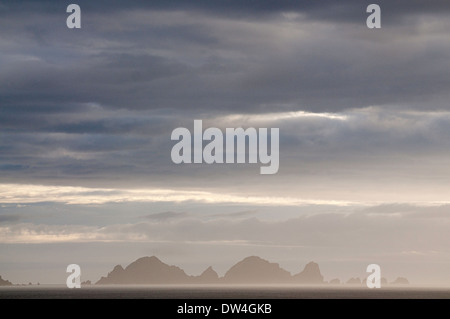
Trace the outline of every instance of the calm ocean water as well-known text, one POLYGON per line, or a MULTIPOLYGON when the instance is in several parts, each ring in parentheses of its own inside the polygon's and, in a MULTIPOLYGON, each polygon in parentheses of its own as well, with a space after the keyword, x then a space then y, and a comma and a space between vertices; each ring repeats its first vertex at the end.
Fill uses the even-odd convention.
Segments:
POLYGON ((90 286, 79 289, 71 289, 61 286, 16 286, 12 287, 0 287, 0 299, 42 299, 115 299, 338 299, 357 299, 361 298, 378 299, 450 299, 450 288, 425 288, 403 287, 393 287, 377 289, 340 287, 263 287, 195 286, 90 286))

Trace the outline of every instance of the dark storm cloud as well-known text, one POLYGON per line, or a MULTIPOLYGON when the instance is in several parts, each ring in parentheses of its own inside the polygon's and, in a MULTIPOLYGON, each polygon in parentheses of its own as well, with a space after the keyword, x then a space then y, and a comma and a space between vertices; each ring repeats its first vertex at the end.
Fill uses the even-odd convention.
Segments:
MULTIPOLYGON (((301 12, 313 17, 348 21, 361 19, 359 13, 375 1, 347 0, 343 1, 325 0, 318 1, 302 0, 295 1, 289 0, 217 0, 213 1, 205 0, 188 1, 184 0, 167 0, 145 1, 134 0, 128 1, 117 0, 97 1, 79 0, 75 3, 95 11, 107 12, 134 9, 173 10, 198 10, 221 15, 248 16, 268 15, 281 12, 301 12)), ((443 13, 450 10, 449 1, 441 0, 431 0, 426 2, 418 0, 400 0, 394 1, 380 0, 375 2, 387 10, 389 16, 399 16, 417 13, 443 13)), ((21 1, 20 4, 12 0, 4 0, 2 9, 15 10, 38 10, 55 11, 61 8, 65 8, 71 1, 61 1, 57 2, 49 0, 33 1, 21 1)))
POLYGON ((290 109, 302 109, 314 111, 337 111, 348 108, 372 105, 407 104, 423 109, 447 108, 449 60, 448 46, 444 44, 448 38, 441 33, 445 20, 440 14, 449 8, 448 2, 436 1, 421 7, 418 2, 403 1, 394 5, 384 4, 383 15, 411 18, 410 25, 387 24, 380 30, 368 30, 365 26, 365 6, 359 1, 336 2, 326 1, 208 1, 192 2, 180 1, 83 3, 85 26, 80 30, 67 30, 64 25, 65 12, 59 13, 62 5, 44 1, 41 6, 32 5, 32 13, 26 11, 27 3, 6 2, 4 6, 14 9, 10 16, 4 8, 5 17, 1 32, 7 40, 4 45, 7 53, 2 59, 7 65, 0 76, 2 111, 26 113, 38 109, 41 114, 57 111, 72 110, 82 103, 95 102, 107 107, 137 109, 182 109, 198 112, 232 111, 261 112, 290 109), (254 16, 248 25, 225 14, 216 20, 205 12, 245 12, 254 16), (424 31, 418 27, 423 19, 413 19, 418 15, 424 16, 434 13, 431 31, 424 31), (175 15, 164 21, 155 19, 159 15, 186 10, 186 16, 179 20, 175 15), (306 14, 308 20, 284 18, 280 13, 293 11, 306 14), (302 34, 293 35, 291 40, 282 40, 285 34, 303 31, 313 36, 304 38, 302 34), (334 30, 326 26, 340 21, 348 22, 334 30), (268 12, 276 13, 270 20, 259 16, 268 12), (128 17, 141 8, 141 15, 128 17), (298 23, 288 28, 282 23, 298 23), (324 15, 328 19, 316 20, 324 15))
MULTIPOLYGON (((336 166, 348 162, 374 163, 366 156, 375 150, 379 156, 401 150, 406 157, 419 151, 445 153, 448 120, 432 118, 432 125, 416 114, 412 120, 404 113, 385 120, 382 114, 393 109, 448 110, 450 78, 450 51, 447 20, 448 2, 430 1, 424 4, 414 1, 378 2, 382 7, 382 30, 370 30, 365 27, 366 1, 181 1, 79 2, 82 8, 82 30, 68 30, 65 25, 67 2, 41 1, 5 1, 0 8, 0 129, 1 171, 3 180, 51 178, 99 179, 113 177, 122 180, 128 176, 172 184, 175 177, 196 176, 199 187, 226 179, 230 170, 226 167, 203 168, 174 166, 170 161, 170 133, 176 126, 191 127, 194 118, 212 118, 212 126, 220 126, 220 116, 235 113, 257 114, 296 110, 340 112, 379 104, 379 109, 367 109, 360 120, 357 116, 346 122, 329 122, 318 124, 313 120, 303 119, 298 122, 280 122, 283 154, 289 154, 283 162, 280 172, 292 173, 297 162, 318 166, 313 170, 320 172, 331 163, 336 166), (149 179, 148 175, 165 177, 149 179), (419 122, 423 130, 414 127, 419 122)), ((176 185, 190 183, 180 178, 176 185)), ((379 164, 391 160, 386 156, 379 164)), ((242 121, 231 125, 245 125, 242 121)))
POLYGON ((148 55, 144 56, 123 54, 117 55, 104 54, 100 56, 91 56, 90 60, 84 61, 77 65, 57 66, 43 62, 34 62, 28 63, 26 68, 22 68, 23 62, 17 63, 17 67, 5 72, 0 78, 2 85, 2 112, 14 112, 16 107, 20 107, 23 111, 46 112, 70 110, 77 108, 82 113, 83 109, 73 103, 98 101, 104 104, 120 107, 147 106, 151 108, 158 108, 157 99, 170 98, 167 92, 159 92, 148 83, 183 73, 184 66, 164 61, 167 59, 148 55))

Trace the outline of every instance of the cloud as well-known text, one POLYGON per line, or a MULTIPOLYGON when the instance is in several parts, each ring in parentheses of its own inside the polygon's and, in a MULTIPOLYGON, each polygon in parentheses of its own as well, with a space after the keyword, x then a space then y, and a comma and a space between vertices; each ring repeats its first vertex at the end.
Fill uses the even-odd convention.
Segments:
POLYGON ((262 221, 255 217, 240 219, 217 217, 205 220, 201 217, 187 216, 170 220, 158 219, 132 224, 119 224, 103 226, 59 225, 40 225, 20 223, 13 225, 4 225, 0 227, 0 243, 18 243, 101 242, 170 243, 186 244, 226 246, 282 247, 287 248, 302 247, 329 260, 335 258, 362 258, 375 257, 380 261, 411 256, 405 252, 417 251, 422 254, 414 254, 421 258, 433 251, 434 256, 444 260, 448 254, 445 240, 449 221, 445 218, 413 219, 398 215, 392 215, 388 218, 382 215, 374 215, 361 213, 347 214, 330 213, 292 218, 282 221, 262 221))
POLYGON ((189 216, 189 214, 180 212, 160 212, 162 213, 157 213, 151 214, 144 216, 143 217, 147 219, 161 221, 169 220, 174 219, 184 218, 188 216, 189 216))
MULTIPOLYGON (((180 190, 174 189, 115 189, 62 186, 30 185, 6 184, 0 184, 0 203, 36 203, 49 202, 82 205, 93 204, 98 205, 113 202, 117 203, 126 202, 172 202, 176 203, 189 202, 198 202, 208 204, 229 203, 247 205, 284 206, 321 205, 327 205, 350 206, 357 203, 341 201, 313 200, 297 198, 283 197, 247 196, 243 196, 232 194, 207 192, 207 191, 180 190)), ((167 217, 167 213, 155 217, 167 217)))
MULTIPOLYGON (((433 5, 422 6, 409 2, 386 10, 386 27, 374 32, 365 28, 365 7, 357 2, 312 4, 308 1, 296 4, 290 2, 262 3, 256 7, 249 2, 185 4, 176 1, 170 5, 116 4, 102 10, 103 4, 86 5, 86 26, 77 33, 68 31, 57 12, 63 5, 56 5, 53 10, 45 10, 47 3, 32 16, 15 11, 7 15, 0 26, 5 39, 6 54, 1 57, 6 66, 0 77, 3 112, 27 116, 29 112, 50 113, 72 110, 82 112, 82 103, 94 102, 109 108, 188 110, 192 112, 273 112, 276 104, 278 111, 338 112, 346 109, 374 105, 399 105, 421 109, 447 109, 448 65, 448 23, 433 5), (236 12, 254 12, 254 19, 239 18, 235 15, 212 16, 201 9, 218 12, 222 6, 236 12), (409 16, 408 26, 388 20, 393 16, 409 16), (299 18, 293 20, 281 13, 291 8, 300 12, 299 18), (425 18, 434 13, 432 22, 425 18), (276 15, 267 20, 268 12, 276 15)), ((448 4, 438 1, 441 13, 448 9, 448 4)))
POLYGON ((21 216, 17 215, 0 215, 0 223, 16 222, 20 220, 21 218, 21 216))
MULTIPOLYGON (((376 107, 333 113, 285 112, 265 114, 231 113, 224 115, 207 115, 203 127, 280 127, 280 171, 264 181, 259 174, 259 165, 174 165, 170 159, 170 152, 174 142, 170 140, 171 131, 177 127, 185 127, 192 130, 195 114, 175 114, 153 111, 107 110, 94 106, 95 111, 88 114, 65 117, 47 118, 51 123, 34 131, 6 131, 0 144, 1 150, 0 167, 4 184, 77 185, 90 188, 125 190, 129 188, 167 190, 173 189, 203 191, 206 199, 208 193, 245 194, 252 197, 303 199, 326 203, 332 201, 353 203, 356 192, 360 202, 409 202, 413 197, 419 202, 435 202, 446 201, 448 179, 446 159, 449 155, 450 116, 448 111, 425 112, 409 110, 392 110, 376 107)), ((128 200, 136 195, 126 194, 109 200, 128 200)), ((152 194, 139 194, 141 199, 152 194)))
POLYGON ((246 218, 249 216, 253 216, 257 214, 259 212, 256 210, 244 210, 246 211, 242 211, 231 213, 226 213, 212 214, 213 217, 217 217, 234 218, 246 218))
POLYGON ((414 205, 402 203, 397 203, 395 204, 386 204, 382 205, 363 208, 361 212, 371 215, 399 215, 410 218, 436 218, 443 219, 450 218, 450 205, 443 203, 435 203, 431 205, 414 205))
MULTIPOLYGON (((281 194, 288 190, 310 198, 309 190, 290 187, 300 179, 314 188, 335 188, 339 192, 346 188, 342 183, 363 183, 381 189, 379 180, 394 175, 393 187, 413 187, 415 175, 437 180, 438 185, 446 183, 446 166, 439 161, 447 155, 448 118, 449 24, 444 13, 450 8, 446 2, 432 1, 425 6, 418 2, 380 3, 383 9, 383 26, 381 30, 368 30, 365 25, 365 3, 358 1, 325 2, 260 1, 256 7, 252 1, 170 2, 82 3, 83 27, 80 31, 65 28, 65 5, 47 1, 18 4, 7 0, 3 5, 0 22, 1 63, 4 67, 0 76, 1 173, 4 183, 76 185, 102 187, 114 181, 116 187, 148 187, 165 188, 176 183, 182 187, 193 187, 191 179, 195 177, 197 189, 233 187, 248 189, 269 187, 257 180, 257 170, 249 166, 176 166, 168 160, 171 148, 170 133, 176 127, 190 127, 194 119, 205 119, 205 123, 214 127, 237 126, 272 126, 281 128, 280 177, 273 176, 269 185, 279 185, 265 192, 281 194)), ((342 200, 342 194, 333 199, 342 200)))
MULTIPOLYGON (((147 2, 132 0, 125 3, 115 0, 90 2, 85 0, 79 0, 78 4, 91 12, 100 12, 105 13, 128 10, 148 10, 163 11, 168 10, 201 11, 217 15, 248 18, 255 17, 265 17, 287 12, 293 12, 306 15, 314 19, 324 19, 336 22, 352 22, 356 23, 361 19, 360 14, 372 2, 368 1, 348 0, 337 2, 330 0, 326 0, 319 2, 313 2, 305 0, 296 1, 282 0, 277 1, 261 0, 256 5, 253 1, 241 0, 218 0, 213 2, 205 1, 162 0, 147 2)), ((400 17, 423 13, 434 13, 447 12, 450 8, 446 0, 429 0, 426 5, 420 1, 399 0, 395 2, 381 0, 377 2, 385 11, 389 21, 394 21, 400 17)), ((26 4, 19 7, 13 0, 5 0, 2 4, 2 10, 21 11, 45 10, 53 13, 62 8, 65 9, 65 4, 57 4, 49 0, 31 1, 22 1, 26 4)))

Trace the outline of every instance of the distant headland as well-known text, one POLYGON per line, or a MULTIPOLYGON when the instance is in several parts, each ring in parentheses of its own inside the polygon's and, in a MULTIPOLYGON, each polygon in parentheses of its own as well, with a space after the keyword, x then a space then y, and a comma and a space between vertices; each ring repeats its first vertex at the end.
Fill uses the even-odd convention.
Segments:
MULTIPOLYGON (((341 280, 335 278, 329 282, 325 281, 318 264, 314 262, 309 262, 302 271, 296 274, 292 274, 282 268, 276 263, 272 263, 257 256, 250 256, 245 258, 234 265, 221 278, 211 266, 198 276, 193 276, 186 274, 184 270, 176 266, 166 264, 155 256, 140 258, 130 264, 125 269, 120 265, 115 266, 112 271, 95 283, 97 285, 119 285, 124 284, 128 285, 143 284, 250 284, 254 285, 263 284, 284 284, 315 285, 328 284, 332 285, 341 284, 341 280)), ((352 278, 344 283, 355 285, 365 285, 365 279, 356 278, 352 278)), ((408 279, 400 277, 390 284, 409 284, 408 279)), ((383 285, 389 282, 384 278, 381 279, 383 285)))
POLYGON ((6 280, 3 279, 1 275, 0 277, 0 286, 11 286, 13 285, 10 281, 6 280))

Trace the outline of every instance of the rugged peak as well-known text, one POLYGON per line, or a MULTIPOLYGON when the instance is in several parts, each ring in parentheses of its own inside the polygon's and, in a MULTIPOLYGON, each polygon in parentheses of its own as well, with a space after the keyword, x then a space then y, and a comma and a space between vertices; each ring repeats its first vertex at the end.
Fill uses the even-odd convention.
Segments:
POLYGON ((312 262, 307 263, 302 272, 293 276, 294 280, 299 283, 306 284, 319 284, 323 283, 323 277, 321 274, 320 269, 318 264, 312 261, 312 262))
POLYGON ((211 267, 213 266, 209 266, 201 275, 202 276, 210 275, 214 275, 217 276, 218 279, 218 275, 217 272, 211 267))
POLYGON ((120 265, 116 265, 113 270, 112 272, 119 272, 124 271, 123 267, 120 265))
POLYGON ((102 277, 97 284, 148 284, 185 283, 189 282, 189 277, 185 274, 183 270, 175 266, 171 266, 164 263, 155 256, 147 257, 149 256, 143 257, 136 260, 130 264, 124 269, 119 265, 114 267, 113 271, 109 273, 107 277, 102 277))
POLYGON ((11 286, 12 284, 10 281, 2 279, 1 275, 0 278, 0 286, 11 286))
POLYGON ((146 256, 138 259, 131 263, 127 268, 131 266, 131 265, 148 264, 163 264, 163 262, 155 256, 146 256))
POLYGON ((320 269, 318 263, 312 261, 307 264, 306 264, 304 269, 303 272, 308 272, 314 274, 320 273, 320 269))
POLYGON ((235 283, 276 283, 274 282, 280 283, 289 281, 290 273, 283 269, 276 263, 271 263, 268 261, 256 256, 251 256, 243 259, 228 270, 224 277, 224 282, 235 283))
POLYGON ((194 277, 196 282, 201 283, 214 283, 218 282, 219 278, 219 276, 215 270, 210 266, 199 276, 198 277, 194 277))

